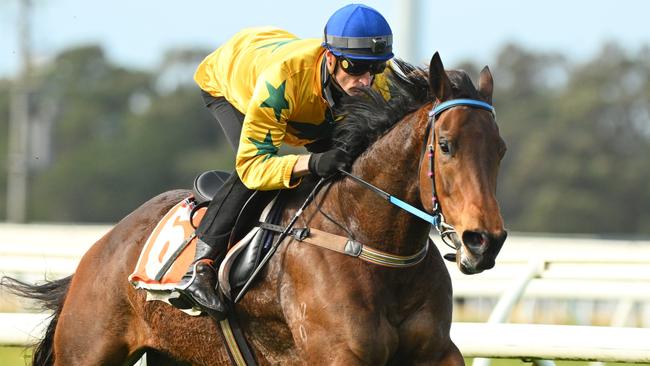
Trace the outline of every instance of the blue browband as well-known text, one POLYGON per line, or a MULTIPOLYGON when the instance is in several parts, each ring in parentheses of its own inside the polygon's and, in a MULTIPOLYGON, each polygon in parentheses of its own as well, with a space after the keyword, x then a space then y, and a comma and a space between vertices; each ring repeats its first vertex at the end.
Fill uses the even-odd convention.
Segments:
POLYGON ((485 102, 473 99, 454 99, 439 104, 432 109, 429 113, 429 116, 435 118, 441 113, 446 110, 458 106, 466 106, 473 107, 486 110, 492 113, 493 116, 496 117, 496 113, 493 106, 485 102))

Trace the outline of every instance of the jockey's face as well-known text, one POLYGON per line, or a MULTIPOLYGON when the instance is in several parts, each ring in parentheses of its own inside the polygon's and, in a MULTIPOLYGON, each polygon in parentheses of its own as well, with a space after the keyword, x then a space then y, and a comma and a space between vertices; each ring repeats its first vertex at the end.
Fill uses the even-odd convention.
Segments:
POLYGON ((330 52, 326 51, 327 62, 327 66, 331 75, 335 71, 334 77, 341 88, 349 95, 358 94, 353 88, 366 87, 371 86, 374 76, 370 71, 364 73, 360 75, 351 75, 345 72, 341 66, 336 67, 338 62, 337 58, 330 52))

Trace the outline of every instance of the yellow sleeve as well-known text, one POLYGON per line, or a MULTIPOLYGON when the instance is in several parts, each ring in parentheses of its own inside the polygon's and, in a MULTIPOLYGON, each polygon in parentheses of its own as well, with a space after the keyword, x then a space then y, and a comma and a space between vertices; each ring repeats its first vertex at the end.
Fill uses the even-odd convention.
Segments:
POLYGON ((287 123, 292 110, 295 106, 295 100, 293 90, 294 86, 289 74, 282 66, 276 66, 262 73, 258 79, 251 99, 246 111, 238 150, 235 163, 237 172, 242 181, 249 189, 268 190, 292 188, 298 185, 301 180, 291 181, 291 174, 299 155, 278 156, 277 152, 284 139, 287 123))

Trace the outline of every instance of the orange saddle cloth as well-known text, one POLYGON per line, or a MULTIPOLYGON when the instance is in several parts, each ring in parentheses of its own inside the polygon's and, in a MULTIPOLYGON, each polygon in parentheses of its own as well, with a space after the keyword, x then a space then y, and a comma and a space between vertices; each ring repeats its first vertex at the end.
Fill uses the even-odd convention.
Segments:
POLYGON ((188 268, 193 261, 196 247, 195 226, 200 222, 207 208, 200 208, 190 217, 192 212, 196 205, 193 196, 184 199, 169 210, 157 225, 147 240, 140 255, 134 271, 128 278, 130 282, 135 288, 151 290, 173 290, 177 288, 188 268))

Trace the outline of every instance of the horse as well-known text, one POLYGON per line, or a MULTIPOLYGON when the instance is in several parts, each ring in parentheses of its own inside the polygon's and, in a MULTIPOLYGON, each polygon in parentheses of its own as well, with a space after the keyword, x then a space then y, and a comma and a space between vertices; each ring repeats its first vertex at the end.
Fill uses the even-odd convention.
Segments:
MULTIPOLYGON (((258 364, 403 365, 464 365, 462 354, 450 338, 452 311, 452 283, 439 249, 430 245, 423 260, 409 267, 393 269, 292 240, 283 243, 264 269, 261 277, 234 309, 258 364)), ((353 98, 335 137, 356 159, 349 172, 414 206, 431 213, 439 205, 446 224, 455 230, 449 237, 453 244, 456 264, 462 273, 473 274, 492 268, 507 235, 495 195, 499 165, 506 149, 492 112, 469 105, 455 105, 430 118, 432 107, 464 97, 486 104, 492 104, 493 78, 487 65, 481 72, 477 89, 463 70, 445 70, 437 51, 432 57, 428 71, 397 59, 391 77, 391 97, 387 100, 371 90, 353 98)), ((145 352, 159 365, 175 364, 180 361, 194 365, 229 364, 228 353, 218 334, 218 325, 207 316, 192 317, 160 301, 145 301, 145 292, 136 290, 126 281, 148 236, 162 216, 174 205, 191 193, 186 190, 173 190, 154 197, 119 222, 84 254, 74 275, 37 286, 6 278, 4 285, 27 297, 38 299, 54 312, 45 334, 34 353, 33 365, 119 365, 132 363, 145 352)), ((300 218, 304 225, 337 235, 350 236, 380 251, 406 257, 423 249, 432 225, 395 207, 357 182, 344 176, 319 192, 300 218)), ((301 202, 299 188, 290 194, 283 222, 287 222, 301 202)))

